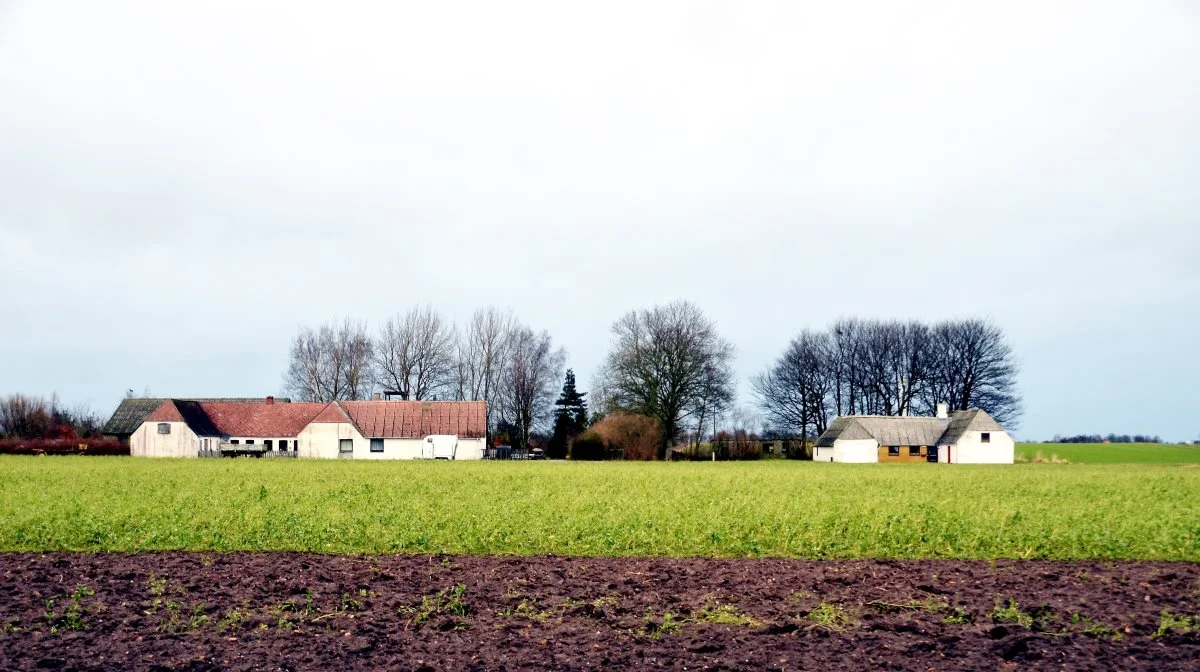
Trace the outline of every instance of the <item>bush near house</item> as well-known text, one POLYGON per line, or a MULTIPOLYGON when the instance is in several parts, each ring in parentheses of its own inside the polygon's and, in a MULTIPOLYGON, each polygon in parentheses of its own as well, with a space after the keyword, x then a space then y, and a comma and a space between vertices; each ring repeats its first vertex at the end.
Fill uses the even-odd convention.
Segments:
POLYGON ((573 440, 569 448, 569 459, 583 461, 600 461, 607 458, 606 449, 604 441, 598 433, 592 430, 588 430, 573 440))
POLYGON ((626 460, 646 461, 655 459, 657 449, 662 440, 662 431, 660 423, 654 418, 638 415, 618 413, 609 415, 595 425, 592 429, 603 441, 608 452, 620 452, 626 460))

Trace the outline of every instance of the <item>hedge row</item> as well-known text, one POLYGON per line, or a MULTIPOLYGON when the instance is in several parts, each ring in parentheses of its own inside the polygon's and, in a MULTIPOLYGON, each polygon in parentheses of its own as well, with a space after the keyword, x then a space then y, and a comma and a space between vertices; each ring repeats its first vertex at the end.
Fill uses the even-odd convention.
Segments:
POLYGON ((0 439, 0 454, 21 455, 87 455, 126 456, 130 455, 129 446, 113 439, 92 438, 94 439, 0 439))

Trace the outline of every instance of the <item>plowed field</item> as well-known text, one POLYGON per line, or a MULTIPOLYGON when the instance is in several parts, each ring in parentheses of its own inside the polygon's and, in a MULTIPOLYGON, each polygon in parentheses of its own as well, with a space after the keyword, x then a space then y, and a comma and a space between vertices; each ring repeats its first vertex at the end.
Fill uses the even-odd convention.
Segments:
POLYGON ((0 668, 15 669, 324 670, 328 669, 479 670, 630 668, 761 670, 835 669, 968 670, 1042 669, 1061 670, 1200 670, 1200 641, 1194 617, 1200 612, 1200 566, 1193 563, 1002 561, 847 561, 428 556, 348 556, 254 553, 210 554, 172 553, 154 554, 0 554, 0 668))

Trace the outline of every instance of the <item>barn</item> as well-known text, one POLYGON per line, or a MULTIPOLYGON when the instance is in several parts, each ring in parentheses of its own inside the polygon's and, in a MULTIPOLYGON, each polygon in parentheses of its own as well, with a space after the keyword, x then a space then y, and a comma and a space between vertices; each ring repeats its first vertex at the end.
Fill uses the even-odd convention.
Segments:
MULTIPOLYGON (((131 436, 139 428, 146 418, 164 403, 173 398, 133 397, 126 397, 121 402, 100 431, 103 436, 117 440, 127 445, 131 436)), ((269 399, 274 403, 290 403, 290 398, 263 397, 261 398, 202 398, 174 399, 178 401, 265 403, 269 399)))
POLYGON ((843 416, 834 421, 814 444, 813 461, 826 462, 873 463, 903 462, 912 463, 1010 464, 1014 462, 1015 443, 1006 430, 981 408, 946 413, 945 405, 940 405, 935 417, 885 416, 843 416))
POLYGON ((486 403, 481 401, 347 401, 277 404, 270 397, 261 402, 223 402, 168 399, 147 416, 129 438, 131 455, 149 457, 214 457, 226 455, 253 455, 269 457, 345 459, 482 459, 486 437, 486 403))

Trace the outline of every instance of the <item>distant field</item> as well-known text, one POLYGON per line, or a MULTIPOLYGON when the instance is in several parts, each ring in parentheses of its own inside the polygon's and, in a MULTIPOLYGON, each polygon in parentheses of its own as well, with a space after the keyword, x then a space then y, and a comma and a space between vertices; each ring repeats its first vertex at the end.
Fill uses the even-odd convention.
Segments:
POLYGON ((207 460, 0 456, 0 551, 262 550, 349 553, 559 554, 601 556, 766 556, 816 558, 943 558, 1170 559, 1200 561, 1200 468, 1171 466, 933 465, 842 465, 781 461, 748 463, 499 463, 207 460))
POLYGON ((1200 464, 1200 446, 1173 444, 1071 444, 1049 443, 1027 443, 1017 445, 1017 452, 1032 460, 1036 452, 1040 452, 1047 458, 1057 455, 1068 460, 1073 464, 1200 464))

